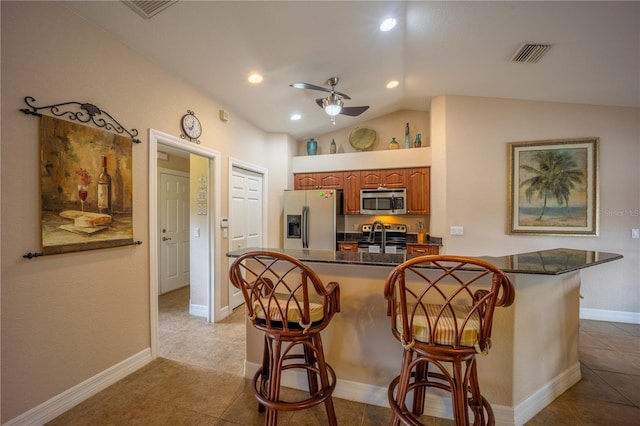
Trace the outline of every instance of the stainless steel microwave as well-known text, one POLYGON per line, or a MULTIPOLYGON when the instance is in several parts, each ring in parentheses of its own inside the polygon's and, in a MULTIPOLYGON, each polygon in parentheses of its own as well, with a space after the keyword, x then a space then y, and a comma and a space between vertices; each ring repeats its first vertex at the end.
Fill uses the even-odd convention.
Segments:
POLYGON ((406 189, 402 188, 389 189, 387 188, 380 188, 378 189, 361 189, 360 198, 360 214, 382 214, 389 215, 406 214, 406 189))

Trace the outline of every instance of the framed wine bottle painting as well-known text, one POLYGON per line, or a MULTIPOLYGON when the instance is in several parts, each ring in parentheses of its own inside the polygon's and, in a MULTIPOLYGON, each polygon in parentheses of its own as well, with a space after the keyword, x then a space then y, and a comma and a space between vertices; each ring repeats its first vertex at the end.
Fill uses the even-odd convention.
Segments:
POLYGON ((43 115, 40 122, 40 179, 42 248, 44 254, 54 254, 119 246, 133 244, 132 159, 132 140, 114 133, 43 115))

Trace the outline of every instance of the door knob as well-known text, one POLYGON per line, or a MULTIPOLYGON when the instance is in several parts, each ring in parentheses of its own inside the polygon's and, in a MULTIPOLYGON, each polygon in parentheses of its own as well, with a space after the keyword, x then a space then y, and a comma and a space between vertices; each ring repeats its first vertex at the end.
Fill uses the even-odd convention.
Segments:
POLYGON ((166 241, 171 240, 170 236, 169 238, 167 237, 162 237, 162 241, 166 241))

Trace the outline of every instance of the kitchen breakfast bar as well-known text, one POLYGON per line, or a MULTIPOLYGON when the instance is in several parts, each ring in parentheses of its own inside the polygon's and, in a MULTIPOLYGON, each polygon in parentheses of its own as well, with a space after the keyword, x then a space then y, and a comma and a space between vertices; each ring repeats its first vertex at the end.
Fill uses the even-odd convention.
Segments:
MULTIPOLYGON (((476 357, 482 394, 491 403, 498 425, 522 425, 581 378, 578 354, 578 343, 580 296, 580 269, 623 258, 620 254, 559 248, 498 257, 478 257, 493 264, 507 273, 516 290, 515 302, 508 308, 496 308, 492 334, 493 346, 487 356, 480 354, 476 357)), ((339 282, 341 310, 322 333, 325 355, 338 376, 334 397, 387 407, 387 386, 399 373, 402 356, 402 347, 392 334, 383 291, 386 278, 392 269, 415 255, 378 253, 277 249, 263 249, 285 253, 309 265, 320 277, 325 285, 332 281, 339 282)), ((264 336, 247 321, 247 347, 244 376, 251 378, 261 365, 264 336)), ((452 411, 449 394, 435 393, 426 395, 425 414, 451 419, 452 411)), ((282 385, 306 390, 306 376, 284 375, 282 385)), ((227 253, 227 257, 234 258, 254 249, 248 248, 227 253)))

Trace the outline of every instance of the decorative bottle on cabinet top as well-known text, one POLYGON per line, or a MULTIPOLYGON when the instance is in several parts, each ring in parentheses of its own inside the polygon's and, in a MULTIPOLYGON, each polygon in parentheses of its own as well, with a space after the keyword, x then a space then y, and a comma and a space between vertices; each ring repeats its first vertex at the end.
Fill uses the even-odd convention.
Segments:
POLYGON ((333 138, 330 147, 330 152, 331 154, 335 154, 337 150, 337 147, 334 139, 333 138))
POLYGON ((410 131, 409 127, 409 123, 406 123, 405 132, 405 141, 404 146, 406 149, 411 147, 410 140, 410 134, 409 136, 410 131))
POLYGON ((421 134, 417 132, 414 144, 414 147, 421 147, 421 134))
POLYGON ((394 136, 389 144, 388 149, 392 150, 397 149, 399 149, 399 144, 396 140, 394 136))

